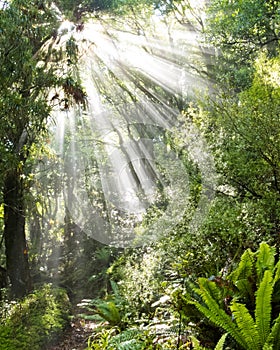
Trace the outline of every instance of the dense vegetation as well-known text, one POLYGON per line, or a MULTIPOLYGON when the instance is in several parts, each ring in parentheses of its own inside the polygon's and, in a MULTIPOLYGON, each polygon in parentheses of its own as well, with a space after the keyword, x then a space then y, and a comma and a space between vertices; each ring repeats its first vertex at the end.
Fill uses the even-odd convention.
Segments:
POLYGON ((70 305, 68 297, 66 293, 63 289, 53 289, 50 285, 46 285, 42 288, 37 290, 30 294, 21 301, 13 304, 1 303, 1 313, 0 334, 1 348, 9 350, 21 348, 22 349, 40 349, 47 348, 55 338, 59 336, 61 332, 69 321, 69 317, 70 305))
POLYGON ((4 349, 41 349, 66 325, 69 307, 65 292, 50 286, 64 288, 73 304, 82 308, 80 316, 100 324, 88 341, 88 349, 265 349, 277 350, 280 346, 280 265, 279 261, 280 195, 280 6, 278 1, 245 0, 223 1, 153 0, 67 1, 11 0, 0 4, 0 151, 0 272, 1 304, 0 342, 4 349), (110 154, 106 152, 106 143, 116 141, 127 162, 131 179, 137 184, 140 196, 145 194, 145 186, 126 146, 129 140, 133 152, 139 152, 146 171, 158 186, 156 204, 149 207, 136 234, 141 246, 127 245, 121 234, 133 226, 133 215, 124 213, 124 199, 117 199, 110 167, 110 154), (155 128, 139 119, 131 121, 129 117, 157 115, 178 115, 179 128, 174 125, 165 129, 160 120, 155 128), (154 169, 142 159, 152 147, 154 153, 158 146, 163 182, 158 184, 154 169), (162 184, 172 187, 174 183, 178 184, 174 214, 161 221, 170 204, 162 184), (84 226, 78 220, 86 211, 74 202, 79 197, 83 199, 85 191, 95 213, 84 217, 84 226), (92 145, 83 141, 98 138, 91 126, 95 120, 102 124, 105 137, 92 145), (53 129, 61 130, 62 120, 66 120, 64 139, 55 144, 53 129), (107 124, 108 114, 93 111, 101 106, 112 114, 116 123, 107 124), (112 222, 118 241, 110 241, 108 225, 112 222), (62 18, 73 22, 69 29, 61 28, 62 18), (204 213, 201 203, 211 198, 211 204, 204 213), (144 67, 139 59, 139 51, 144 62, 149 62, 151 67, 144 67), (139 42, 139 50, 125 56, 139 42), (140 140, 151 140, 146 150, 140 140), (92 25, 96 31, 82 37, 92 25), (175 209, 183 207, 185 212, 178 216, 175 209), (101 190, 107 176, 107 193, 101 190), (83 183, 82 174, 94 184, 83 183), (150 226, 156 239, 150 240, 150 226), (188 77, 181 83, 182 71, 188 77), (188 190, 188 202, 182 201, 188 190), (185 178, 189 182, 187 191, 184 185, 185 178), (128 39, 128 46, 120 46, 128 39), (112 56, 117 64, 111 65, 112 56))

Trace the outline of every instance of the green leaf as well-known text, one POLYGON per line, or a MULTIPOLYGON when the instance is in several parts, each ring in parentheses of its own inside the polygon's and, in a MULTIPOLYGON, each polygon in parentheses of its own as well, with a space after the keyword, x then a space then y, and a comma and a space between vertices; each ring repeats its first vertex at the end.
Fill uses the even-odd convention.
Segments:
POLYGON ((192 343, 192 348, 195 350, 203 350, 204 348, 200 345, 200 341, 194 336, 193 335, 189 337, 191 338, 190 339, 192 343))
POLYGON ((275 284, 278 280, 279 282, 280 276, 280 259, 275 266, 274 271, 275 271, 274 273, 274 277, 273 284, 275 284))
POLYGON ((232 281, 234 283, 236 283, 236 281, 241 280, 247 279, 251 276, 253 271, 254 255, 250 249, 247 249, 242 255, 239 263, 237 268, 228 276, 228 279, 232 281))
POLYGON ((230 307, 230 308, 233 313, 238 328, 238 332, 241 334, 242 338, 246 345, 245 349, 248 350, 254 350, 261 349, 261 341, 254 321, 248 310, 245 305, 235 302, 234 301, 230 307))
POLYGON ((96 313, 99 315, 111 324, 114 325, 116 325, 120 323, 121 321, 121 317, 118 309, 114 302, 109 301, 109 302, 100 303, 97 307, 96 313))
POLYGON ((263 350, 278 349, 280 349, 280 313, 274 322, 270 333, 268 337, 267 338, 266 342, 264 345, 263 350))
POLYGON ((250 297, 254 295, 252 287, 252 285, 249 281, 248 279, 241 279, 237 281, 236 280, 235 284, 240 293, 240 296, 245 297, 250 297))
POLYGON ((218 326, 222 328, 227 332, 245 349, 247 345, 239 331, 235 323, 233 323, 232 319, 224 310, 220 308, 219 304, 213 298, 209 292, 207 288, 207 283, 204 279, 200 279, 200 289, 194 289, 202 298, 206 306, 202 305, 196 301, 192 302, 200 312, 206 316, 209 320, 218 326))
POLYGON ((268 270, 273 271, 274 267, 274 263, 275 259, 274 260, 275 252, 275 248, 271 247, 266 243, 263 241, 260 245, 259 251, 257 252, 256 271, 257 269, 258 279, 259 283, 262 279, 265 270, 268 270))
POLYGON ((228 334, 229 333, 225 333, 225 335, 224 333, 218 342, 214 350, 223 350, 223 348, 226 338, 228 334))
POLYGON ((208 291, 212 298, 218 302, 221 301, 222 297, 222 289, 218 287, 216 283, 213 281, 208 280, 210 279, 204 278, 199 278, 198 281, 199 281, 199 285, 203 287, 204 289, 208 291))
POLYGON ((38 214, 41 216, 42 216, 43 210, 42 204, 40 202, 36 202, 36 206, 38 214))
POLYGON ((264 276, 256 293, 256 301, 255 316, 256 324, 262 345, 265 343, 270 331, 271 314, 272 308, 271 302, 273 290, 273 277, 271 271, 267 270, 264 272, 264 276))

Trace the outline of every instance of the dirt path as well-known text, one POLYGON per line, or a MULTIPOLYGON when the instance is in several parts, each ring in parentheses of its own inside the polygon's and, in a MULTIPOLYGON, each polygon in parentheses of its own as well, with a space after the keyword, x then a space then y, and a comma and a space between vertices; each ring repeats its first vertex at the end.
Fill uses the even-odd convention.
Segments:
POLYGON ((86 321, 79 318, 75 318, 71 323, 69 327, 64 332, 61 339, 57 344, 52 346, 47 349, 50 350, 83 350, 87 348, 87 341, 94 331, 94 328, 96 328, 96 324, 90 321, 86 321))

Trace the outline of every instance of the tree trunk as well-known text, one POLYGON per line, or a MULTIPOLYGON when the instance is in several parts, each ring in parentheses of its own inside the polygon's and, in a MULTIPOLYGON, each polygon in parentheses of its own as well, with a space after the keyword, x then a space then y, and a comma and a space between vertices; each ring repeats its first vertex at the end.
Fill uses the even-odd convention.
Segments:
POLYGON ((6 255, 6 261, 7 271, 11 285, 11 289, 12 297, 20 298, 27 294, 31 289, 31 280, 28 259, 28 253, 25 232, 25 215, 24 208, 23 185, 20 170, 10 171, 5 178, 4 189, 4 231, 6 255))

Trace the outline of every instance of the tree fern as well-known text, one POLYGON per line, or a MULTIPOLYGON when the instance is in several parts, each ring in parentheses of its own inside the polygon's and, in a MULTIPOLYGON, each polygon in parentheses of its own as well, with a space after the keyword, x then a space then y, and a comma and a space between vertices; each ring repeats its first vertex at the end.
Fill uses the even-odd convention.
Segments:
POLYGON ((233 312, 234 318, 238 328, 238 331, 242 337, 243 341, 246 345, 245 350, 256 350, 261 349, 261 340, 253 318, 250 314, 248 310, 245 305, 233 301, 230 307, 231 311, 233 312))
POLYGON ((271 302, 273 290, 273 277, 271 271, 267 270, 264 273, 263 278, 256 293, 256 298, 255 319, 257 328, 260 338, 262 346, 264 345, 268 336, 270 331, 271 315, 272 307, 271 302))

